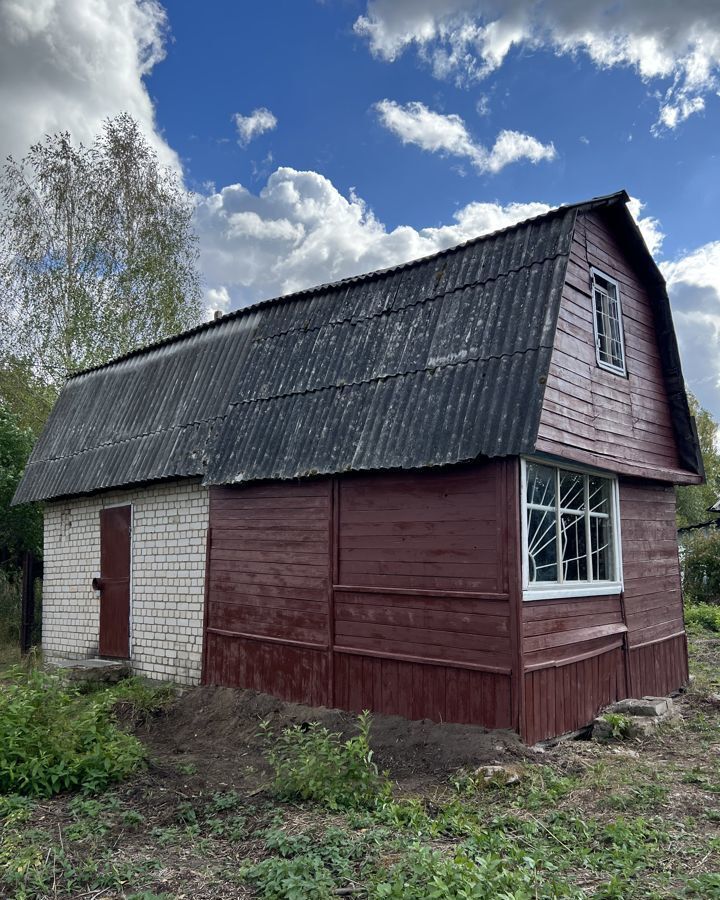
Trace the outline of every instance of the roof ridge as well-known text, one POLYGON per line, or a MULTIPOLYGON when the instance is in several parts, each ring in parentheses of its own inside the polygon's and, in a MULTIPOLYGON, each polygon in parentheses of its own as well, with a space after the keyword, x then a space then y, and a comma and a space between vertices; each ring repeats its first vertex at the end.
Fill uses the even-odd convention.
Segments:
POLYGON ((472 245, 495 238, 546 218, 581 208, 629 202, 628 191, 622 190, 586 200, 551 208, 544 213, 534 216, 485 234, 480 235, 436 252, 388 267, 305 288, 276 297, 265 299, 233 311, 221 317, 200 323, 192 328, 137 348, 106 362, 73 373, 66 381, 71 381, 91 373, 101 370, 176 342, 187 339, 215 327, 219 327, 272 305, 292 301, 351 284, 368 281, 395 272, 410 269, 434 259, 440 258, 467 248, 472 245))

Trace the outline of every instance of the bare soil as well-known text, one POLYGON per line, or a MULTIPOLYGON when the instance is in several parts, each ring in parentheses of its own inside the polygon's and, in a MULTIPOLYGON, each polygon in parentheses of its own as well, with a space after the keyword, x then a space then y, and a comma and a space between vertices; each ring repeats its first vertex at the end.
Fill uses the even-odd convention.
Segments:
MULTIPOLYGON (((137 732, 155 760, 176 765, 179 760, 196 766, 208 783, 218 781, 235 787, 262 782, 268 772, 264 754, 267 738, 261 733, 260 724, 266 722, 275 734, 290 726, 316 722, 347 738, 357 734, 357 716, 344 711, 289 703, 255 691, 215 687, 199 687, 185 691, 163 717, 137 732)), ((475 767, 490 763, 514 762, 536 756, 512 731, 491 731, 477 726, 407 720, 397 716, 374 715, 372 720, 371 743, 377 765, 402 787, 408 788, 446 780, 448 772, 463 767, 475 767)))

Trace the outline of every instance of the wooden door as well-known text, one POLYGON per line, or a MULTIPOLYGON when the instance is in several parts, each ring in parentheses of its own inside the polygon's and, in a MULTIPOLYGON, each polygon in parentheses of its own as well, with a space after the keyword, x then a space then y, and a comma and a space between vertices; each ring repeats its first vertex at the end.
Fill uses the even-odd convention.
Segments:
POLYGON ((103 656, 125 659, 129 657, 130 578, 131 545, 130 540, 131 506, 104 508, 100 513, 101 558, 99 654, 103 656))

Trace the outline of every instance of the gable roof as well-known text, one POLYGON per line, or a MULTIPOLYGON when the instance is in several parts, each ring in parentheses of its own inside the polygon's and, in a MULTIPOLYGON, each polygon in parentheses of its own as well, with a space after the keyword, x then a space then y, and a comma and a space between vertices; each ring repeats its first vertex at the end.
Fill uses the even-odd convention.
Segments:
MULTIPOLYGON (((300 477, 349 471, 448 465, 477 458, 528 453, 534 449, 575 219, 579 211, 619 207, 630 222, 625 191, 568 206, 416 261, 259 303, 68 379, 28 463, 13 502, 53 498, 169 478, 200 476, 206 484, 300 477)), ((680 373, 679 429, 693 433, 680 373)), ((662 281, 641 238, 644 253, 662 281)))

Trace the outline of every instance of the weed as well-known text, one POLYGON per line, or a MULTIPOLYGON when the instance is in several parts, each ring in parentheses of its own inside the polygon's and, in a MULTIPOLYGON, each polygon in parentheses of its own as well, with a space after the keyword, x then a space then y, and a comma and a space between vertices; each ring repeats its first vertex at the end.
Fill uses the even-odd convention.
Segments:
POLYGON ((208 810, 212 812, 219 812, 236 809, 243 804, 242 797, 234 790, 223 792, 216 792, 212 795, 212 799, 208 806, 208 810))
POLYGON ((278 798, 318 802, 331 810, 370 808, 390 795, 390 787, 385 775, 379 773, 369 745, 370 715, 366 710, 359 718, 359 735, 344 741, 339 733, 333 733, 318 723, 286 729, 275 739, 265 723, 264 730, 271 744, 266 755, 274 771, 274 788, 278 798))
POLYGON ((661 785, 651 783, 644 785, 638 785, 621 794, 610 794, 607 799, 607 804, 610 808, 620 810, 652 808, 663 803, 667 799, 668 789, 661 785))
POLYGON ((12 672, 11 680, 0 693, 0 793, 17 793, 39 796, 48 796, 65 789, 82 787, 88 790, 100 790, 112 782, 123 778, 136 769, 144 758, 143 748, 136 738, 118 729, 111 714, 108 697, 81 697, 77 691, 63 684, 59 679, 36 670, 27 673, 17 667, 12 672))
POLYGON ((610 729, 611 738, 617 740, 624 740, 632 736, 632 722, 629 717, 620 713, 606 713, 601 717, 608 725, 610 729))

